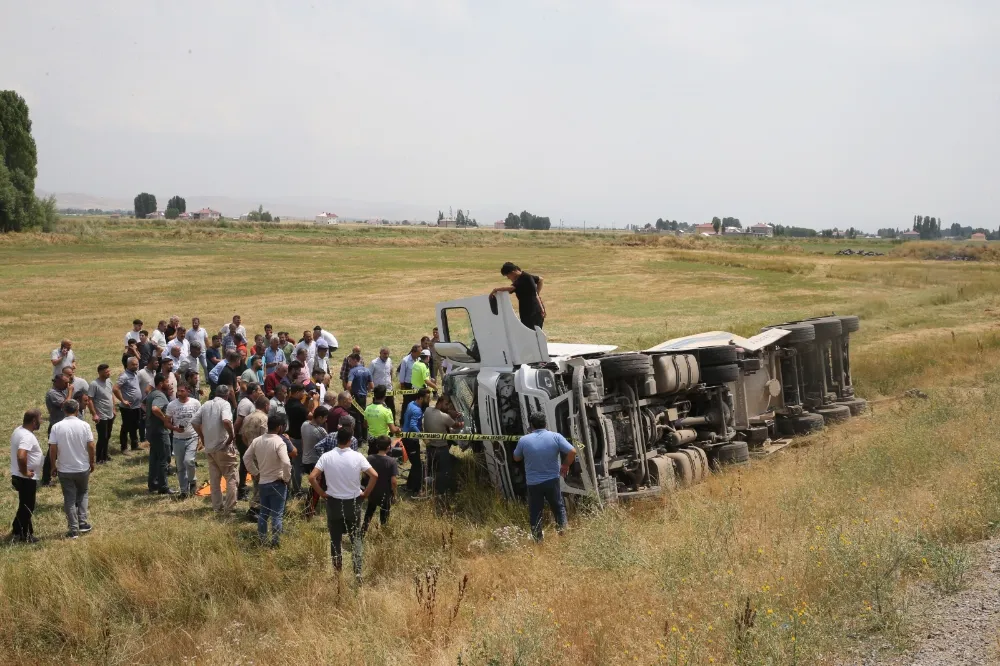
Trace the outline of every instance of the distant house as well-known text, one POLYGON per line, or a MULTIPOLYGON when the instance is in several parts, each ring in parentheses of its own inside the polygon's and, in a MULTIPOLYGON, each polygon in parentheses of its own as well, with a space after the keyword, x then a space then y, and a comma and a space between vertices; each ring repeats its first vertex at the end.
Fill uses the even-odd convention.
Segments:
POLYGON ((982 232, 972 233, 970 240, 975 241, 986 241, 987 239, 986 235, 982 232))
POLYGON ((912 230, 906 230, 899 235, 902 240, 915 240, 920 239, 920 233, 912 230))
POLYGON ((701 234, 716 235, 715 229, 712 223, 703 223, 694 225, 694 233, 701 234))
POLYGON ((453 218, 443 218, 437 221, 437 227, 448 227, 453 228, 457 226, 456 220, 453 218))
POLYGON ((503 219, 494 223, 494 228, 497 229, 506 229, 506 223, 503 219))
POLYGON ((315 224, 319 224, 332 225, 338 224, 338 216, 335 214, 327 212, 323 212, 315 217, 315 224))
POLYGON ((157 211, 146 214, 145 219, 165 219, 165 213, 162 211, 157 211))
POLYGON ((383 224, 383 220, 374 218, 366 220, 365 224, 375 226, 379 226, 383 224))
POLYGON ((192 219, 192 214, 190 213, 184 212, 179 214, 178 219, 184 220, 188 220, 192 219))
POLYGON ((191 214, 193 220, 217 220, 221 219, 221 213, 209 208, 204 208, 191 214))
POLYGON ((760 223, 752 225, 749 229, 751 235, 763 237, 773 237, 773 226, 765 223, 760 223))

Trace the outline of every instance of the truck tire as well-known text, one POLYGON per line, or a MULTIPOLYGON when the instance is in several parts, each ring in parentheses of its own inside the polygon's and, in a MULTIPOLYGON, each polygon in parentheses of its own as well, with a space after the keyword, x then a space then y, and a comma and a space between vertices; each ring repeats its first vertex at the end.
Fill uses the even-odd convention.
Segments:
POLYGON ((861 414, 867 410, 867 401, 859 398, 854 398, 852 399, 837 401, 835 404, 847 406, 850 411, 852 416, 856 416, 861 414))
POLYGON ((650 460, 650 481, 660 487, 662 493, 666 493, 674 491, 677 483, 674 469, 673 460, 665 456, 656 456, 650 460))
POLYGON ((698 350, 699 364, 702 368, 709 366, 716 366, 732 364, 737 361, 737 351, 734 345, 709 347, 698 350))
POLYGON ((774 329, 780 329, 789 331, 789 334, 782 338, 778 343, 787 345, 814 341, 816 337, 814 327, 809 323, 786 323, 765 327, 762 331, 774 329))
POLYGON ((851 412, 848 406, 844 405, 831 404, 812 410, 817 414, 823 417, 825 424, 829 425, 834 423, 838 423, 846 421, 851 417, 851 412))
POLYGON ((798 416, 780 417, 776 419, 778 428, 780 433, 785 436, 800 435, 805 435, 822 429, 826 422, 820 414, 804 413, 798 416))
POLYGON ((704 367, 701 368, 701 381, 706 384, 713 385, 720 385, 739 380, 739 366, 735 364, 704 367))
POLYGON ((724 465, 733 464, 745 464, 749 462, 749 450, 746 442, 736 441, 724 445, 717 449, 717 458, 720 464, 724 465))
POLYGON ((692 484, 700 484, 704 479, 704 474, 701 468, 701 462, 697 455, 692 452, 690 448, 682 448, 679 452, 687 457, 691 465, 692 475, 692 484))
POLYGON ((697 464, 700 469, 701 476, 700 481, 704 481, 709 477, 711 472, 708 457, 705 451, 699 447, 695 446, 691 446, 684 449, 697 460, 697 464))
POLYGON ((603 376, 609 379, 647 375, 652 372, 652 361, 649 356, 639 353, 626 353, 607 357, 600 360, 603 376))
POLYGON ((817 339, 823 340, 838 336, 842 334, 842 328, 840 319, 833 317, 827 317, 810 320, 809 323, 813 326, 815 333, 817 339))
POLYGON ((689 457, 683 453, 677 452, 672 452, 665 455, 674 462, 675 478, 678 486, 683 488, 691 486, 694 481, 691 462, 689 457))
POLYGON ((843 334, 850 333, 858 331, 860 328, 860 321, 858 316, 839 316, 837 317, 841 322, 843 334))

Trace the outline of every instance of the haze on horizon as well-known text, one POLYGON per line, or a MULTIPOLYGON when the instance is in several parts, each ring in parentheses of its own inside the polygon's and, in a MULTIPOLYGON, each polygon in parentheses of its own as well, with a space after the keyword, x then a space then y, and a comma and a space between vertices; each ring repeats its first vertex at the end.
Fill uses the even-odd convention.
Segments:
POLYGON ((847 0, 837 3, 634 0, 547 0, 494 3, 451 0, 286 3, 227 0, 216 2, 0 2, 0 88, 17 90, 29 102, 39 154, 38 189, 127 199, 144 190, 161 197, 211 195, 262 199, 292 197, 386 203, 419 219, 433 219, 438 209, 469 208, 482 225, 523 209, 571 224, 643 224, 659 217, 691 222, 709 221, 713 215, 810 227, 906 228, 915 214, 937 215, 946 223, 997 228, 1000 139, 1000 3, 962 0, 952 3, 847 0))

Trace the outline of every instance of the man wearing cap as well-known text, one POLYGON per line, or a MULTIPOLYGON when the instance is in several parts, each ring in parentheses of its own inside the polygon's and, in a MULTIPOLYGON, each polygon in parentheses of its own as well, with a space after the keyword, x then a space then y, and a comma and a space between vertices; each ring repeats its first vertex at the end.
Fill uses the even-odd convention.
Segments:
POLYGON ((438 388, 436 382, 430 378, 431 374, 429 364, 431 353, 429 349, 422 349, 420 353, 419 359, 413 363, 411 377, 411 384, 414 389, 418 389, 428 387, 436 391, 438 388))
POLYGON ((324 374, 329 374, 329 350, 330 346, 327 340, 321 337, 316 342, 316 354, 310 367, 311 374, 317 368, 322 370, 324 374))

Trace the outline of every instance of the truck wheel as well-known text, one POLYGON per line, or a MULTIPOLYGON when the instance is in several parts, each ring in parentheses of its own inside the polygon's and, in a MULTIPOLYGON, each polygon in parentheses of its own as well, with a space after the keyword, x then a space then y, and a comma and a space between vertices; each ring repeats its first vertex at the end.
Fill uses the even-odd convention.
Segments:
POLYGON ((706 384, 713 385, 719 385, 739 380, 739 366, 734 363, 729 365, 725 365, 705 367, 701 367, 701 381, 706 384))
POLYGON ((725 365, 735 363, 737 359, 737 351, 734 345, 709 347, 698 350, 699 363, 701 367, 725 365))
POLYGON ((658 456, 651 459, 649 470, 651 478, 651 483, 658 485, 663 493, 671 492, 676 489, 676 483, 674 467, 672 459, 665 456, 658 456))
POLYGON ((701 462, 697 455, 692 452, 689 448, 682 448, 679 452, 687 457, 691 464, 692 476, 692 484, 696 484, 701 483, 704 479, 704 475, 701 468, 701 462))
POLYGON ((858 316, 839 316, 838 318, 841 322, 843 333, 850 333, 858 331, 860 328, 860 321, 858 316))
POLYGON ((833 317, 827 317, 808 321, 815 328, 816 339, 828 339, 842 334, 842 328, 840 319, 833 317))
POLYGON ((625 353, 604 358, 600 360, 603 377, 610 379, 646 375, 652 373, 652 361, 649 356, 639 353, 625 353))
POLYGON ((679 452, 674 452, 666 454, 674 463, 675 475, 676 480, 679 486, 683 488, 692 485, 694 477, 693 477, 691 461, 687 455, 679 452))
POLYGON ((856 416, 859 415, 867 410, 867 401, 859 398, 854 398, 852 399, 839 401, 835 404, 847 406, 850 411, 852 416, 856 416))
POLYGON ((816 338, 816 333, 814 327, 809 323, 798 323, 796 324, 780 324, 768 327, 761 330, 767 330, 777 328, 789 331, 789 334, 782 338, 778 344, 794 344, 814 341, 816 338))
POLYGON ((847 405, 828 405, 814 410, 815 413, 822 416, 826 425, 842 422, 848 420, 851 415, 851 411, 847 405))
POLYGON ((695 446, 685 447, 684 450, 694 455, 698 462, 701 474, 701 481, 703 481, 710 477, 711 471, 707 454, 702 448, 695 446))
POLYGON ((736 441, 721 446, 717 451, 717 457, 720 464, 744 464, 749 462, 749 450, 746 442, 736 441))
POLYGON ((797 416, 785 417, 778 417, 777 422, 778 428, 782 435, 788 436, 795 435, 805 435, 823 428, 825 421, 820 414, 805 413, 797 416))

